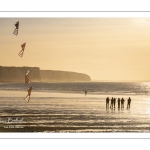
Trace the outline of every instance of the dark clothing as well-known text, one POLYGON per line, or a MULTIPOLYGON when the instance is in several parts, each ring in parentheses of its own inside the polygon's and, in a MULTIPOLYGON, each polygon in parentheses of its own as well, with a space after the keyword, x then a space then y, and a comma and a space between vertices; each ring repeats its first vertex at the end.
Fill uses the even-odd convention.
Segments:
POLYGON ((106 103, 109 103, 109 98, 107 96, 106 101, 106 103))
POLYGON ((109 98, 107 96, 106 101, 106 110, 109 106, 109 98))
POLYGON ((111 104, 110 108, 113 108, 113 100, 114 102, 113 96, 111 100, 111 104))
POLYGON ((115 107, 116 99, 115 97, 113 101, 114 105, 114 109, 115 107))
POLYGON ((118 98, 118 108, 120 108, 120 98, 118 98))
POLYGON ((87 95, 87 91, 85 91, 85 95, 87 95))
POLYGON ((122 97, 121 102, 121 108, 124 108, 124 103, 125 101, 122 97))
POLYGON ((131 100, 129 96, 129 99, 127 101, 127 108, 131 108, 130 107, 131 100))

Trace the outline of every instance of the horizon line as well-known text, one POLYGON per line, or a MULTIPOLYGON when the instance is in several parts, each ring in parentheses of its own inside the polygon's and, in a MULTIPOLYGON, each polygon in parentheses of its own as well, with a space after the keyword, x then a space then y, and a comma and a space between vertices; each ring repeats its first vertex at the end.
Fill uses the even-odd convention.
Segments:
POLYGON ((91 82, 150 82, 150 80, 101 80, 95 79, 91 79, 91 82))

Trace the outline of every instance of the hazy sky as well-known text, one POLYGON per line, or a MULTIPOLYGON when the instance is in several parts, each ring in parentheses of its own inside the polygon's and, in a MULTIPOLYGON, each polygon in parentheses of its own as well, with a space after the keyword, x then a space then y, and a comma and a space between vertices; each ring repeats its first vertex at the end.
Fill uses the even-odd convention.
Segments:
POLYGON ((94 80, 150 80, 150 19, 148 18, 44 18, 29 18, 31 19, 9 18, 4 19, 0 18, 0 66, 24 66, 39 67, 42 69, 69 71, 84 73, 89 75, 94 80), (24 54, 22 58, 17 55, 21 49, 21 45, 26 41, 26 46, 24 54), (18 36, 12 35, 15 28, 14 25, 18 20, 20 24, 18 36))

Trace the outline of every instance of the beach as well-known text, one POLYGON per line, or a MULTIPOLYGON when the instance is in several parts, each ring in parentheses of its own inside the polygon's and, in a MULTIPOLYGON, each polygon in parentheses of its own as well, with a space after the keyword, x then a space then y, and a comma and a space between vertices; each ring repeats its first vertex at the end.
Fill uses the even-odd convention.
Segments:
POLYGON ((75 132, 79 133, 88 132, 99 132, 97 133, 106 132, 110 132, 114 133, 119 132, 150 132, 150 101, 149 95, 144 94, 140 95, 134 94, 126 94, 122 95, 114 94, 115 93, 106 95, 102 94, 94 94, 89 92, 86 96, 83 92, 69 92, 69 93, 57 91, 53 92, 41 92, 37 90, 31 92, 31 97, 29 103, 24 100, 24 98, 27 94, 27 92, 22 90, 12 90, 0 89, 0 132, 59 132, 63 133, 70 132, 75 132), (106 98, 108 95, 111 100, 111 97, 120 98, 124 97, 125 101, 125 105, 124 109, 118 109, 118 105, 116 101, 116 108, 106 110, 106 98), (130 109, 127 109, 127 99, 131 96, 131 105, 130 109))

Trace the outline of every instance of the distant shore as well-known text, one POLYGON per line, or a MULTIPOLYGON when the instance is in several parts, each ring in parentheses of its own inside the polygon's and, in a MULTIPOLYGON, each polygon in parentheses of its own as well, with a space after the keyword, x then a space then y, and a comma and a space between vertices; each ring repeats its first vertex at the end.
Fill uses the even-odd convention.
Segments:
POLYGON ((24 81, 25 80, 25 76, 26 70, 30 70, 31 71, 29 75, 28 76, 30 80, 34 82, 34 81, 45 82, 60 82, 65 81, 63 82, 85 81, 91 81, 91 79, 89 75, 82 73, 73 72, 69 71, 65 71, 49 70, 40 70, 40 68, 38 67, 8 67, 0 66, 0 82, 4 81, 7 82, 11 81, 16 82, 24 81))

